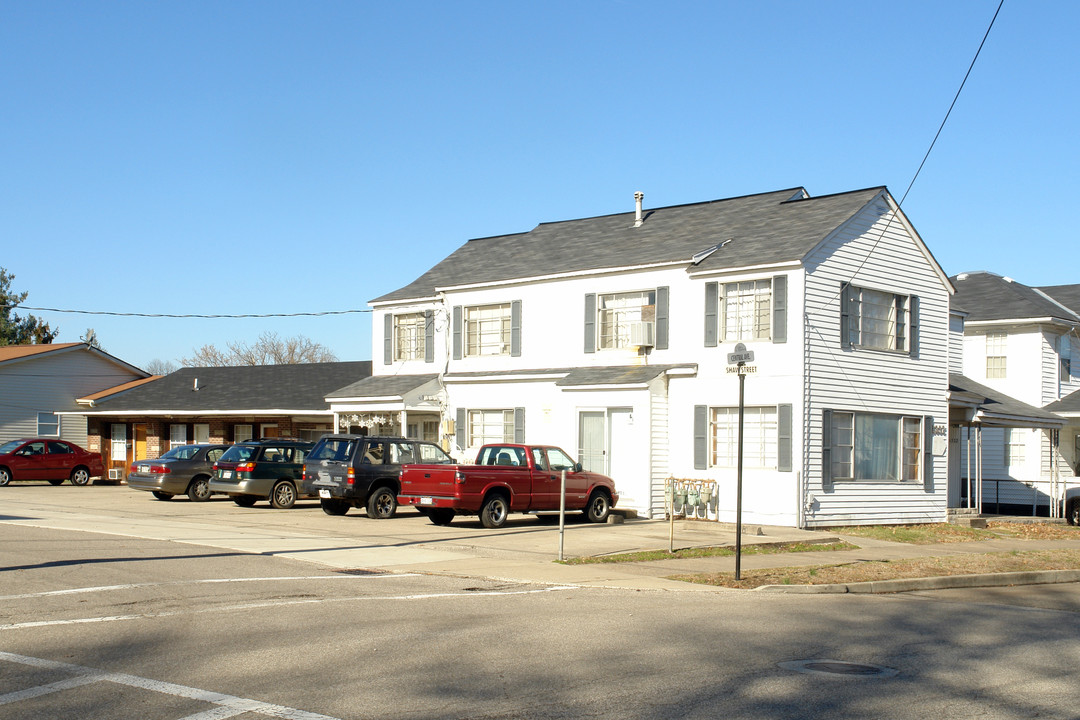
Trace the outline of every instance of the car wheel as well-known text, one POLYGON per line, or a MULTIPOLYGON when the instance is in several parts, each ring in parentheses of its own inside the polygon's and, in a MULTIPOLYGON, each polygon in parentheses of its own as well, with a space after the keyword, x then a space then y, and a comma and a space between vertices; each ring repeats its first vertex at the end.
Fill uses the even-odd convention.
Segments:
POLYGON ((1074 500, 1069 504, 1066 515, 1068 523, 1075 526, 1080 525, 1080 500, 1074 500))
POLYGON ((496 493, 488 497, 485 501, 480 511, 480 518, 482 526, 489 529, 494 529, 502 527, 506 522, 509 511, 509 503, 507 499, 504 495, 496 493))
POLYGON ((0 467, 0 486, 7 486, 11 481, 11 476, 10 471, 6 468, 0 467))
POLYGON ((294 485, 289 481, 279 481, 273 488, 270 498, 271 506, 277 509, 287 509, 292 508, 296 501, 297 497, 297 493, 294 485))
POLYGON ((152 495, 157 499, 163 501, 168 501, 173 498, 173 494, 165 492, 159 491, 152 491, 152 495))
POLYGON ((248 508, 254 506, 257 500, 256 496, 246 495, 232 497, 234 503, 238 506, 248 508))
POLYGON ((187 490, 187 495, 190 501, 197 502, 207 501, 212 496, 209 487, 209 478, 200 475, 192 480, 187 490))
POLYGON ((78 467, 73 470, 70 476, 70 483, 77 486, 84 486, 89 483, 90 477, 88 470, 83 467, 78 467))
POLYGON ((434 525, 445 526, 450 524, 454 517, 455 513, 452 509, 441 508, 427 509, 427 515, 429 519, 434 525))
POLYGON ((50 485, 57 486, 61 485, 63 483, 63 479, 50 479, 48 481, 50 485))
POLYGON ((321 500, 321 506, 324 513, 331 516, 342 516, 346 515, 350 507, 349 503, 341 500, 327 499, 321 500))
POLYGON ((606 493, 602 491, 597 491, 591 496, 584 512, 588 521, 594 523, 600 523, 605 522, 610 513, 611 507, 610 499, 606 493))
POLYGON ((394 516, 397 506, 396 497, 392 489, 384 486, 375 489, 368 498, 367 509, 368 517, 375 519, 387 519, 394 516))

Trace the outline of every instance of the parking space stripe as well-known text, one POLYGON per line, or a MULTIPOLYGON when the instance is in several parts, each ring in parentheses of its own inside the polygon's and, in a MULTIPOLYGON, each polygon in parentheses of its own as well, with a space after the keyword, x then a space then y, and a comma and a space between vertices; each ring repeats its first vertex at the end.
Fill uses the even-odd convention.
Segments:
POLYGON ((318 576, 298 576, 202 579, 183 581, 173 581, 157 583, 136 583, 106 586, 97 586, 12 595, 0 596, 0 601, 100 592, 162 586, 171 586, 265 581, 270 582, 310 580, 339 580, 343 579, 370 580, 396 578, 419 577, 418 573, 357 575, 341 574, 318 576))
POLYGON ((339 720, 333 717, 288 707, 136 676, 123 673, 110 673, 72 664, 52 661, 0 651, 0 660, 42 668, 77 673, 75 677, 49 684, 10 693, 0 696, 0 705, 97 682, 109 682, 175 696, 211 703, 219 707, 188 717, 208 720, 231 717, 246 713, 252 713, 290 720, 339 720))
POLYGON ((212 613, 318 603, 339 602, 394 601, 392 600, 413 601, 436 599, 525 595, 581 589, 581 586, 548 586, 544 588, 506 591, 496 590, 417 594, 413 595, 336 597, 334 598, 309 598, 289 600, 276 599, 268 601, 253 602, 194 610, 184 610, 133 615, 111 616, 57 620, 35 621, 0 625, 0 631, 55 626, 168 617, 191 614, 212 613))

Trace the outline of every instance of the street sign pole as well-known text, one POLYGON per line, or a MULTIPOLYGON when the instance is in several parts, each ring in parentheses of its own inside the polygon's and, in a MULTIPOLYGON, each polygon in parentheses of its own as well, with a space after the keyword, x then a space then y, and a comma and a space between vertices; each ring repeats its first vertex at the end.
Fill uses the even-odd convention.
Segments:
POLYGON ((739 378, 739 400, 737 448, 737 487, 736 510, 736 536, 735 577, 736 581, 741 581, 742 494, 743 476, 743 438, 744 432, 745 386, 745 375, 757 368, 753 366, 747 366, 746 362, 754 362, 755 358, 753 350, 748 350, 743 343, 737 343, 733 353, 729 353, 727 357, 730 372, 733 365, 739 378))
POLYGON ((744 362, 738 362, 739 390, 738 439, 737 466, 737 491, 735 577, 736 581, 741 581, 741 547, 742 525, 742 495, 743 473, 743 442, 744 420, 744 393, 745 381, 744 362))

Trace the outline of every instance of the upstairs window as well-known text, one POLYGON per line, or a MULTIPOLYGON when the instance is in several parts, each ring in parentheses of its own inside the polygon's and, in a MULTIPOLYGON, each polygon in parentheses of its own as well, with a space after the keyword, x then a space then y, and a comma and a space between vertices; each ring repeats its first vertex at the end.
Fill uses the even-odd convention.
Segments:
POLYGON ((427 362, 434 362, 434 310, 419 311, 394 315, 388 313, 384 315, 384 332, 383 363, 388 366, 394 362, 416 360, 427 362))
POLYGON ((409 313, 394 316, 394 361, 424 359, 425 355, 426 323, 425 313, 409 313))
POLYGON ((986 334, 986 379, 1001 379, 1006 377, 1006 356, 1007 334, 1003 332, 991 332, 986 334))
POLYGON ((452 311, 453 357, 456 361, 468 357, 521 356, 522 301, 516 300, 511 302, 474 306, 454 306, 452 311))
POLYGON ((510 355, 510 336, 511 316, 509 303, 465 308, 465 356, 470 357, 500 355, 510 355))
POLYGON ((1066 383, 1071 380, 1071 366, 1072 344, 1072 338, 1071 334, 1065 334, 1059 337, 1058 345, 1059 359, 1059 382, 1066 383))
POLYGON ((842 288, 841 319, 842 346, 906 352, 915 356, 917 348, 918 297, 844 284, 842 288))
POLYGON ((754 340, 769 340, 771 330, 772 296, 771 279, 724 283, 722 299, 722 326, 721 335, 724 342, 730 342, 754 340))
POLYGON ((597 317, 599 349, 615 349, 642 345, 642 333, 652 335, 656 316, 656 291, 650 291, 597 295, 597 317), (644 328, 646 322, 649 330, 639 329, 635 331, 633 327, 644 328))

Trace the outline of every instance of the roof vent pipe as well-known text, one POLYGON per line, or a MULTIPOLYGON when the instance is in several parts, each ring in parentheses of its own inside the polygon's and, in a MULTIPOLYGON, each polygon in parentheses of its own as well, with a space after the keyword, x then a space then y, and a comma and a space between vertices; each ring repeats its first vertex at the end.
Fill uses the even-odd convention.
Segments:
POLYGON ((643 213, 642 208, 643 196, 643 192, 639 191, 634 193, 635 205, 635 220, 634 227, 640 227, 643 223, 643 213))
POLYGON ((198 379, 196 376, 193 381, 193 385, 192 389, 193 391, 197 391, 199 390, 198 383, 198 379))

